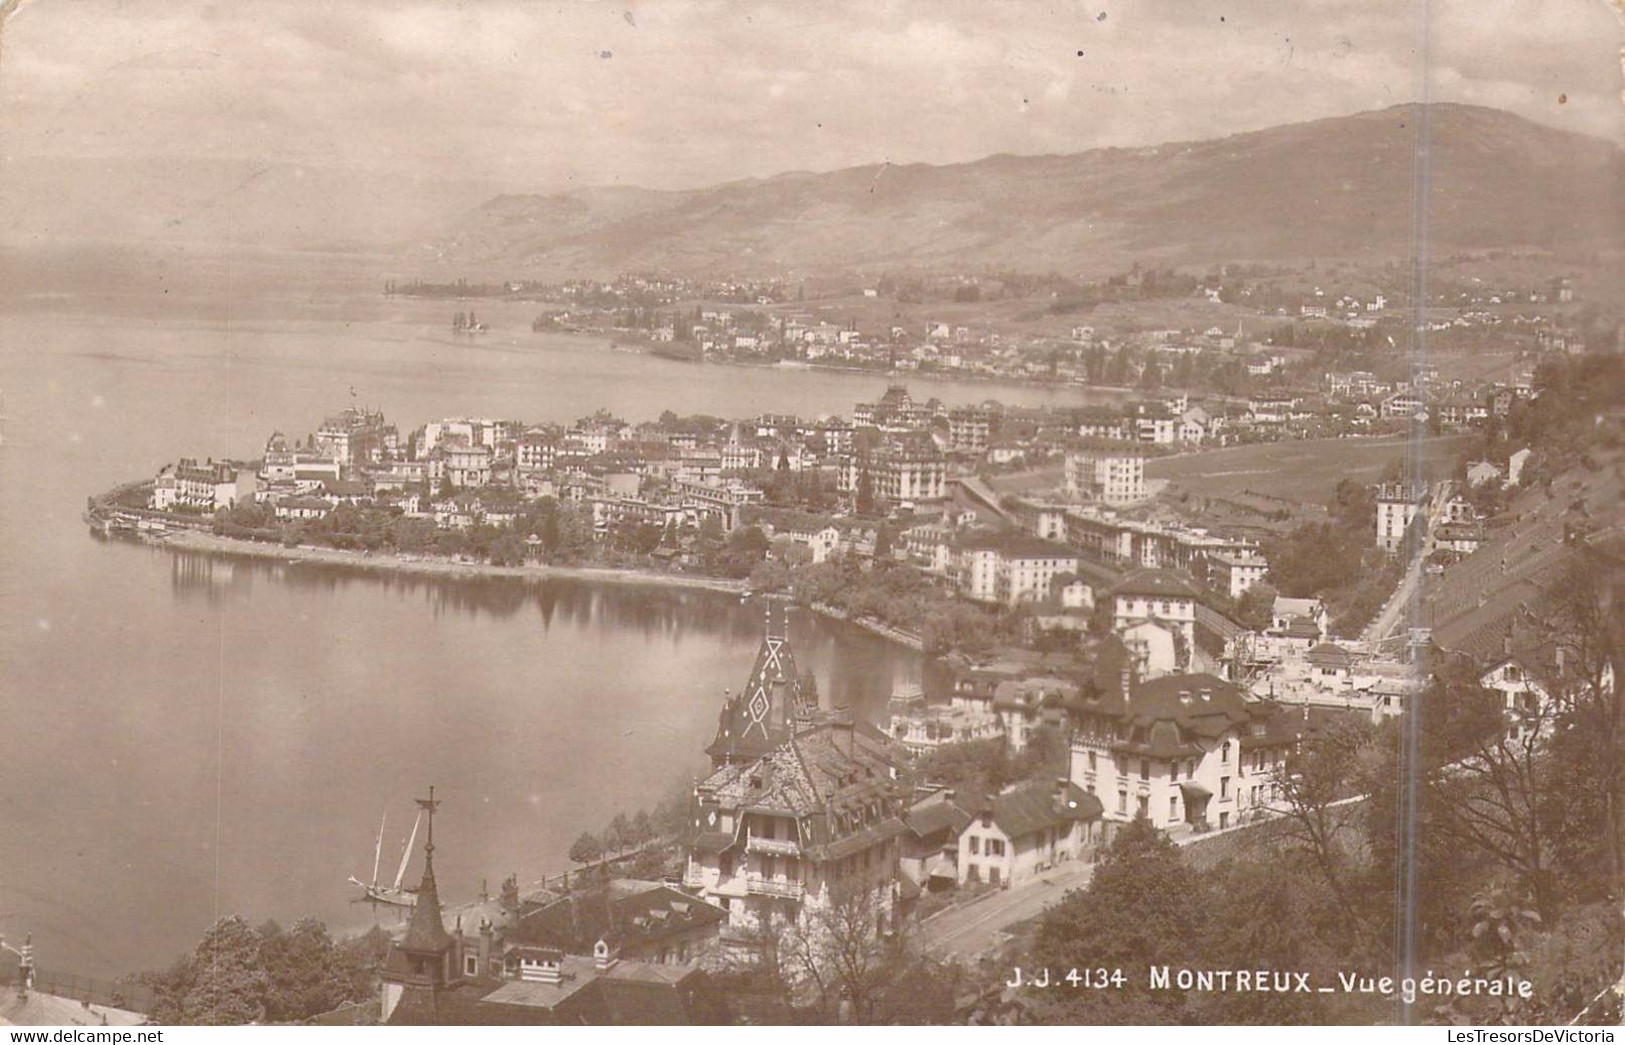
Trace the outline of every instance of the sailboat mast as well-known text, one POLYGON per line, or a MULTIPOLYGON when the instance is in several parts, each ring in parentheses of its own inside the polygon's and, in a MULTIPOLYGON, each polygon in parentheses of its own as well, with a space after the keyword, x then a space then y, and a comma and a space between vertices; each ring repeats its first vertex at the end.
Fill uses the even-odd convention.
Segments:
POLYGON ((423 815, 421 811, 415 821, 411 835, 403 852, 402 858, 394 882, 393 890, 400 891, 404 877, 423 815))
POLYGON ((373 886, 377 886, 381 860, 381 847, 387 821, 387 809, 380 824, 380 830, 375 841, 375 859, 371 882, 373 886))

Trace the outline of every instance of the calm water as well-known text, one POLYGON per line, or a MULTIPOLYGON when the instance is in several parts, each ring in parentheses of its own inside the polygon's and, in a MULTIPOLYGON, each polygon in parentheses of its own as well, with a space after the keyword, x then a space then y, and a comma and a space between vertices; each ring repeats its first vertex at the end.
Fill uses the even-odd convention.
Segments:
MULTIPOLYGON (((220 913, 285 920, 312 913, 340 926, 365 920, 365 908, 349 906, 345 875, 367 873, 380 812, 392 817, 386 853, 409 828, 410 797, 434 781, 443 796, 441 886, 461 898, 515 870, 526 880, 563 869, 562 853, 575 834, 664 797, 700 771, 723 687, 742 686, 759 633, 759 611, 710 593, 554 581, 543 584, 401 580, 261 562, 212 560, 90 538, 78 520, 86 495, 185 455, 253 455, 273 427, 302 435, 355 392, 403 427, 452 413, 566 421, 603 406, 635 421, 676 411, 836 413, 880 392, 884 382, 859 376, 692 366, 606 351, 601 343, 532 336, 529 306, 479 309, 497 331, 473 346, 442 335, 455 304, 389 301, 374 292, 388 271, 350 259, 66 261, 60 256, 34 264, 0 259, 0 713, 0 933, 34 932, 43 966, 103 975, 168 964, 220 913)), ((827 698, 876 711, 896 679, 918 676, 918 659, 860 632, 799 616, 794 637, 827 698)), ((1039 389, 916 382, 916 389, 955 402, 1060 400, 1039 389)))

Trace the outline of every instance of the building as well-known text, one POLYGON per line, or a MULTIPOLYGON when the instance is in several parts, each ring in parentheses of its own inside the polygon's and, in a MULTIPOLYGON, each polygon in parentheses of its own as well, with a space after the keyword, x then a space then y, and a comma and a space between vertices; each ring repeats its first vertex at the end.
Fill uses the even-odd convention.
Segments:
POLYGON ((960 593, 971 600, 1010 606, 1044 602, 1052 597, 1056 578, 1077 572, 1081 556, 1076 550, 1052 541, 1005 532, 985 532, 964 537, 952 546, 950 572, 960 593))
POLYGON ((957 877, 961 884, 982 883, 1005 887, 1023 884, 1061 863, 1083 857, 1099 843, 1103 809, 1100 800, 1064 778, 1053 785, 1042 783, 1019 785, 1000 794, 969 803, 971 818, 959 833, 957 851, 957 877))
POLYGON ((754 761, 726 765, 695 787, 698 810, 695 834, 691 835, 685 886, 729 912, 722 942, 749 954, 763 933, 819 933, 823 914, 838 905, 861 904, 878 932, 893 924, 898 900, 903 812, 911 789, 905 773, 909 755, 877 729, 839 715, 804 725, 770 753, 754 761))
POLYGON ((1159 828, 1181 831, 1227 828, 1269 811, 1281 801, 1277 774, 1310 726, 1307 715, 1267 702, 1248 702, 1236 686, 1211 674, 1173 675, 1141 682, 1126 665, 1121 683, 1085 697, 1070 750, 1069 781, 1100 800, 1106 821, 1124 822, 1142 816, 1159 828))
POLYGON ((664 883, 617 878, 608 882, 578 884, 562 895, 548 895, 540 902, 522 903, 508 921, 503 934, 507 941, 529 947, 549 948, 568 954, 591 955, 601 940, 620 958, 668 966, 703 960, 714 949, 726 912, 664 883))
POLYGON ((593 943, 591 956, 570 953, 563 948, 523 942, 515 932, 484 917, 470 934, 459 923, 455 933, 446 930, 433 869, 435 799, 420 800, 429 814, 423 874, 405 933, 391 944, 381 975, 380 1022, 396 1025, 562 1025, 683 1024, 715 1021, 702 1014, 699 988, 704 976, 693 963, 651 962, 626 959, 602 937, 593 943))
POLYGON ((1097 443, 1066 453, 1064 461, 1065 490, 1070 497, 1079 500, 1092 500, 1114 507, 1135 504, 1145 500, 1147 495, 1144 470, 1145 456, 1142 452, 1130 446, 1097 443))
POLYGON ((1120 632, 1142 622, 1154 620, 1169 625, 1186 645, 1186 662, 1195 647, 1195 626, 1200 593, 1194 583, 1182 575, 1163 569, 1138 569, 1125 576, 1113 590, 1113 629, 1120 632))
POLYGON ((183 458, 172 468, 165 468, 156 478, 148 503, 153 510, 164 511, 187 509, 210 513, 231 507, 240 501, 251 501, 257 489, 257 477, 254 471, 230 462, 216 462, 211 459, 201 464, 194 459, 183 458))
POLYGON ((945 458, 929 438, 894 438, 885 439, 866 450, 861 450, 851 458, 843 472, 842 489, 860 494, 867 484, 873 498, 894 503, 940 500, 947 495, 947 474, 945 458))
POLYGON ((1424 489, 1399 483, 1379 485, 1376 500, 1376 543, 1390 553, 1397 552, 1403 544, 1405 535, 1425 497, 1424 489))
POLYGON ((1007 749, 1013 753, 1025 751, 1039 730, 1048 728, 1064 738, 1070 729, 1069 708, 1075 705, 1081 694, 1081 685, 1072 679, 1040 674, 1027 674, 1022 677, 1000 681, 994 688, 991 706, 1001 725, 1007 749))
POLYGON ((919 686, 900 688, 888 701, 889 722, 888 731, 893 739, 915 755, 925 754, 946 746, 1003 738, 1003 730, 999 717, 986 707, 957 702, 946 704, 928 704, 919 686))
POLYGON ((377 463, 392 455, 397 450, 398 434, 395 427, 386 423, 382 412, 364 408, 350 407, 325 420, 314 436, 314 447, 317 452, 347 467, 354 464, 377 463))
POLYGON ((949 448, 955 451, 976 455, 984 454, 988 448, 992 425, 991 412, 974 406, 953 409, 949 414, 949 448))
POLYGON ((527 431, 520 437, 515 446, 515 463, 518 470, 523 473, 536 473, 547 472, 553 470, 557 448, 557 441, 552 433, 539 429, 532 429, 527 431))
POLYGON ((795 673, 787 634, 769 627, 744 695, 725 701, 716 738, 708 749, 715 771, 696 786, 697 817, 689 843, 685 886, 729 913, 721 940, 745 956, 756 952, 765 932, 813 934, 828 930, 827 913, 858 904, 877 932, 893 925, 901 892, 902 817, 911 794, 908 751, 877 729, 840 712, 820 712, 795 673))
POLYGON ((740 525, 742 510, 760 504, 766 499, 764 491, 736 478, 718 479, 713 482, 678 480, 673 482, 672 489, 682 507, 695 510, 699 515, 713 515, 719 519, 725 529, 731 531, 740 525))
POLYGON ((958 849, 960 834, 972 818, 957 800, 956 792, 951 789, 937 789, 916 800, 903 817, 908 832, 901 836, 902 850, 899 869, 916 886, 929 891, 950 887, 958 882, 958 849))
POLYGON ((446 441, 440 446, 438 451, 442 464, 441 476, 450 484, 460 488, 479 488, 489 484, 492 476, 492 450, 485 445, 446 441))
POLYGON ((715 737, 706 750, 714 769, 756 761, 772 752, 793 736, 797 728, 812 724, 818 712, 816 680, 809 674, 800 674, 789 635, 787 614, 775 622, 769 609, 759 651, 744 689, 737 696, 726 693, 715 737))
POLYGON ((1228 594, 1231 599, 1240 599, 1243 594, 1262 580, 1268 572, 1268 562, 1256 551, 1248 550, 1237 552, 1221 551, 1207 556, 1208 572, 1215 587, 1228 594))

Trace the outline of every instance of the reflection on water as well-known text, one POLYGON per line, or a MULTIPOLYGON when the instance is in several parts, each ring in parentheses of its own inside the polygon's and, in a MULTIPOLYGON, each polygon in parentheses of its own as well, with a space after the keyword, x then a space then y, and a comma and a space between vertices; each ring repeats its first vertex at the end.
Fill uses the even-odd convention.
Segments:
MULTIPOLYGON (((172 558, 172 588, 180 599, 203 597, 211 603, 249 599, 257 575, 297 592, 328 596, 357 590, 423 605, 428 611, 424 624, 452 617, 550 632, 635 634, 647 641, 680 644, 689 638, 743 648, 759 641, 763 625, 760 599, 744 602, 728 593, 654 583, 602 582, 572 577, 459 577, 367 570, 321 563, 231 557, 153 547, 151 553, 172 558)), ((791 610, 792 632, 803 662, 819 675, 820 692, 826 705, 849 706, 876 721, 897 683, 920 681, 923 658, 846 623, 831 621, 801 609, 791 610)), ((739 660, 740 685, 751 664, 748 657, 739 660)))

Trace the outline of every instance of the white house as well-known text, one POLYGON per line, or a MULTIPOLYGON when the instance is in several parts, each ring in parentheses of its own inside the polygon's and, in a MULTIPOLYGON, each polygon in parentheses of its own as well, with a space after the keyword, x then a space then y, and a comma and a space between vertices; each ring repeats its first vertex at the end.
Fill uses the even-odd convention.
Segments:
POLYGON ((1041 783, 1018 786, 974 805, 971 819, 958 836, 957 869, 960 883, 984 883, 1004 887, 1022 884, 1058 864, 1080 858, 1099 842, 1102 808, 1098 799, 1064 780, 1052 785, 1041 783))

